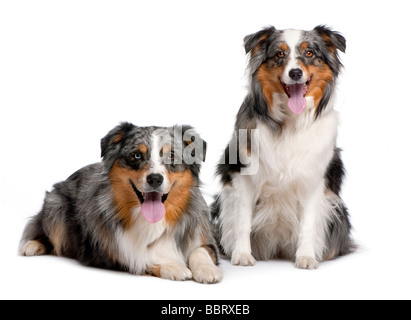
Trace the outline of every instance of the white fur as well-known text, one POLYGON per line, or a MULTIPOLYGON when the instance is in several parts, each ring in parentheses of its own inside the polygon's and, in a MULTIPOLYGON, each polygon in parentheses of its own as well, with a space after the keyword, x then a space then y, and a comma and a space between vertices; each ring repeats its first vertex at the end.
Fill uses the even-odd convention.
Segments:
POLYGON ((20 252, 21 255, 26 256, 33 256, 42 255, 46 254, 46 250, 47 251, 45 247, 40 241, 36 240, 30 240, 32 241, 28 241, 21 245, 20 252))
POLYGON ((297 58, 297 46, 299 43, 302 36, 302 31, 298 30, 294 30, 290 29, 291 30, 285 30, 283 34, 284 39, 288 46, 290 51, 290 58, 285 69, 282 79, 283 82, 287 84, 303 83, 308 81, 308 75, 303 74, 303 78, 298 81, 291 79, 289 75, 290 70, 295 69, 301 69, 299 62, 297 58))
POLYGON ((221 219, 222 237, 221 242, 226 251, 232 256, 232 264, 253 265, 255 260, 251 253, 254 240, 265 239, 267 244, 265 258, 271 258, 280 252, 295 259, 297 267, 310 269, 317 268, 325 250, 325 232, 329 218, 329 203, 326 198, 324 175, 333 155, 337 135, 338 115, 334 110, 326 109, 321 118, 314 121, 314 113, 307 109, 301 116, 287 112, 286 99, 276 99, 278 105, 273 109, 280 108, 286 123, 281 134, 274 133, 262 123, 258 123, 259 139, 253 143, 259 143, 259 154, 252 154, 260 163, 258 174, 247 176, 238 174, 233 177, 232 184, 224 186, 221 196, 221 219))
POLYGON ((140 207, 134 209, 133 215, 135 218, 130 229, 117 231, 117 239, 119 251, 119 261, 129 267, 131 272, 138 274, 144 273, 151 267, 161 265, 164 273, 164 277, 173 280, 180 280, 191 279, 191 272, 187 268, 184 257, 181 252, 177 247, 174 237, 166 227, 166 223, 164 219, 156 224, 152 224, 146 221, 140 214, 140 207), (174 270, 175 275, 169 269, 174 270))
POLYGON ((223 278, 223 274, 220 268, 218 268, 212 260, 209 254, 205 248, 200 247, 193 251, 194 252, 190 255, 189 262, 190 269, 192 270, 194 280, 201 283, 208 283, 208 284, 220 282, 223 278))
POLYGON ((167 177, 167 171, 164 165, 163 159, 161 156, 161 151, 165 144, 170 144, 170 137, 168 133, 161 130, 161 129, 154 132, 152 136, 152 144, 151 142, 152 147, 151 154, 150 154, 152 166, 148 169, 148 174, 161 174, 164 179, 163 183, 161 187, 164 193, 168 193, 171 187, 169 181, 167 177))

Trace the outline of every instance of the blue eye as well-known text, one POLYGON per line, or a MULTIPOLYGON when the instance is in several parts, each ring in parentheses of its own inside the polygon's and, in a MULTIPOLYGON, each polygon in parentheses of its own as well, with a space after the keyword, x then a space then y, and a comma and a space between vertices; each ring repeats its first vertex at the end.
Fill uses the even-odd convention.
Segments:
POLYGON ((142 159, 142 155, 141 152, 137 152, 134 154, 134 158, 138 160, 141 160, 142 159))

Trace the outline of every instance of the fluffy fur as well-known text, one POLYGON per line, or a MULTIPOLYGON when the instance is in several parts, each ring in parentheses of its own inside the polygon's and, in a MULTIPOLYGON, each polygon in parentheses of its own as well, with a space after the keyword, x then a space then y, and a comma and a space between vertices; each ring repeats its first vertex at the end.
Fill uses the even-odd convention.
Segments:
POLYGON ((65 181, 55 185, 53 190, 47 193, 41 212, 30 220, 24 232, 20 251, 22 255, 29 256, 51 254, 73 258, 88 266, 123 270, 136 274, 149 273, 159 277, 174 280, 193 279, 202 283, 215 283, 221 281, 223 272, 217 267, 218 259, 215 241, 212 234, 208 208, 200 191, 199 170, 205 155, 205 143, 190 126, 178 126, 170 128, 137 127, 129 123, 123 123, 111 131, 101 140, 102 162, 85 167, 75 173, 65 181), (164 218, 156 223, 151 223, 142 216, 142 204, 148 200, 148 194, 161 196, 162 205, 158 202, 159 206, 166 209, 164 218))
POLYGON ((332 105, 338 76, 342 65, 337 52, 345 52, 346 42, 343 36, 324 26, 318 26, 313 31, 281 30, 270 27, 248 36, 244 39, 246 52, 250 54, 249 67, 250 81, 249 92, 238 113, 233 137, 216 171, 223 185, 222 190, 212 207, 212 212, 218 228, 218 236, 223 252, 231 257, 232 265, 254 265, 256 259, 286 258, 295 261, 296 267, 304 269, 316 269, 321 261, 328 260, 350 252, 355 247, 350 236, 351 225, 348 212, 340 196, 341 185, 345 171, 340 156, 340 151, 336 146, 338 116, 332 105), (242 130, 247 134, 246 144, 238 142, 242 130), (250 165, 243 160, 248 159, 256 169, 254 173, 246 172, 250 165))

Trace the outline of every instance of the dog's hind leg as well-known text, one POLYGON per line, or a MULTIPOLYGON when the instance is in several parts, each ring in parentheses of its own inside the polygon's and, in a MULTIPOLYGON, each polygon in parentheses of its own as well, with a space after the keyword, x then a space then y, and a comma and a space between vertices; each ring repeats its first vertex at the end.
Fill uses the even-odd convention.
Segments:
POLYGON ((20 245, 19 254, 23 256, 35 256, 47 254, 51 249, 51 245, 46 236, 42 230, 41 224, 41 220, 38 215, 33 217, 26 227, 20 245))
POLYGON ((28 256, 32 256, 43 255, 47 253, 47 250, 45 246, 38 240, 29 240, 22 245, 20 252, 21 255, 28 256))
POLYGON ((30 256, 41 255, 50 253, 56 255, 63 255, 67 241, 67 234, 64 216, 68 206, 68 202, 65 195, 55 190, 47 193, 42 210, 30 220, 25 229, 23 235, 20 245, 20 254, 24 256, 30 256))

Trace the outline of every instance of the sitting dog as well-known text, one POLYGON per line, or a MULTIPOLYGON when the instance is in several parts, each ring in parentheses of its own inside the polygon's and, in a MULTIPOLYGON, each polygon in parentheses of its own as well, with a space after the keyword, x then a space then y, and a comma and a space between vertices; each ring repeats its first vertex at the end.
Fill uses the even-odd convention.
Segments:
POLYGON ((208 207, 200 191, 199 173, 201 162, 205 160, 205 143, 190 126, 177 126, 169 128, 139 127, 129 123, 122 123, 107 134, 101 141, 102 162, 85 167, 75 173, 65 181, 54 185, 54 189, 46 194, 44 204, 40 213, 31 219, 24 232, 20 247, 21 254, 27 256, 51 254, 73 258, 86 265, 127 271, 134 274, 150 274, 170 280, 183 280, 192 279, 201 283, 215 283, 222 280, 222 271, 217 267, 218 259, 216 245, 211 228, 208 207))
POLYGON ((350 235, 351 226, 348 212, 340 196, 341 186, 345 172, 339 150, 336 146, 338 116, 332 105, 338 76, 342 66, 338 51, 345 52, 346 40, 342 35, 324 26, 319 26, 311 31, 291 30, 279 30, 269 27, 245 38, 245 49, 250 56, 249 65, 250 85, 248 94, 238 113, 233 137, 223 156, 217 170, 223 186, 212 208, 213 215, 217 222, 219 232, 218 236, 224 253, 231 257, 232 265, 255 265, 255 258, 261 260, 280 258, 292 260, 299 269, 318 269, 319 262, 352 252, 355 247, 350 235))

